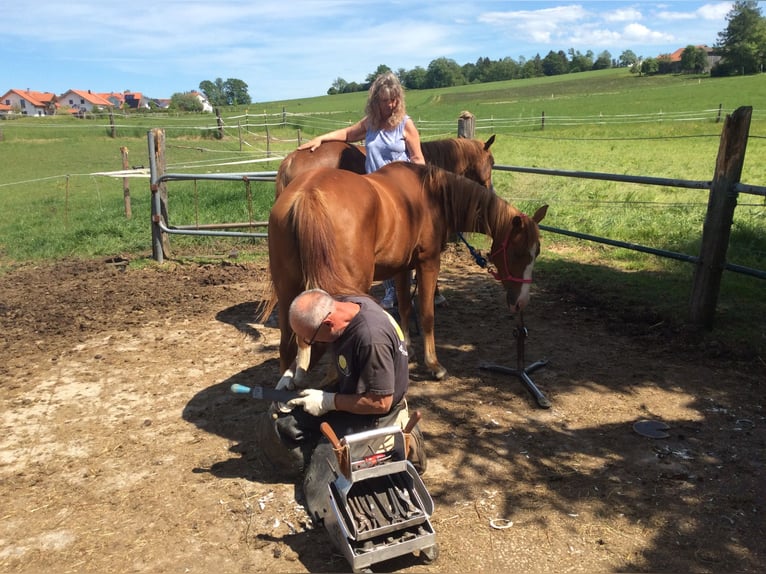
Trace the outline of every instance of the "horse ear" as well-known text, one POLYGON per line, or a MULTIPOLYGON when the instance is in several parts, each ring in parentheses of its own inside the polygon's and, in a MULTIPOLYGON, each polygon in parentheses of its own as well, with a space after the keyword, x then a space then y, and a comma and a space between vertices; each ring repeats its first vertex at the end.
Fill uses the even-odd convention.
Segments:
POLYGON ((489 151, 490 146, 494 143, 495 139, 495 134, 494 134, 485 142, 484 147, 484 149, 485 151, 489 151))
POLYGON ((532 217, 533 220, 538 223, 544 218, 547 213, 547 210, 549 206, 546 204, 541 207, 536 211, 532 217))

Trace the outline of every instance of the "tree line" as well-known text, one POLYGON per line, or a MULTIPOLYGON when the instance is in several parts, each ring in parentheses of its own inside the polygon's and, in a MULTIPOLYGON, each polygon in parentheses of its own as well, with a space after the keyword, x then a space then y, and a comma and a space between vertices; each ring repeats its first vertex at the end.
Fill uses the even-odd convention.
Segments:
MULTIPOLYGON (((618 67, 628 67, 634 73, 647 75, 680 72, 700 73, 708 69, 708 54, 704 48, 690 45, 683 50, 679 64, 672 62, 669 54, 653 58, 638 57, 632 50, 624 50, 616 60, 607 50, 595 55, 590 49, 584 54, 571 48, 567 52, 550 50, 544 58, 538 54, 532 59, 506 57, 499 60, 480 58, 474 63, 459 64, 450 58, 436 58, 425 69, 419 66, 409 70, 401 68, 395 72, 406 89, 422 89, 439 88, 479 83, 557 75, 618 67)), ((766 63, 766 22, 756 0, 736 1, 727 16, 728 27, 718 34, 718 41, 712 52, 721 58, 710 70, 711 75, 720 76, 761 73, 766 63)), ((361 83, 349 82, 338 76, 327 91, 329 95, 367 90, 378 74, 394 70, 385 65, 381 65, 361 83)))

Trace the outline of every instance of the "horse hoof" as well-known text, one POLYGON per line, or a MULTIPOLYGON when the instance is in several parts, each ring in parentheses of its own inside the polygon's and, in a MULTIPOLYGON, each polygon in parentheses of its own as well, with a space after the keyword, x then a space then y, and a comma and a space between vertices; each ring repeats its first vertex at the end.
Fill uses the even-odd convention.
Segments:
POLYGON ((438 381, 444 380, 447 376, 447 370, 442 367, 438 370, 433 372, 434 378, 438 381))

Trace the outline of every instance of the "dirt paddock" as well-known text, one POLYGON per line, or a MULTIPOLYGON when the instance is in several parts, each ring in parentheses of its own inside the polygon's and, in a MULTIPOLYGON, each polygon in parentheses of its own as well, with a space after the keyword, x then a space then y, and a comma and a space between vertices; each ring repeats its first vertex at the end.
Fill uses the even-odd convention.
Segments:
MULTIPOLYGON (((253 418, 265 405, 230 394, 231 383, 276 383, 278 330, 255 322, 267 275, 264 268, 227 259, 216 264, 174 263, 137 270, 94 261, 23 267, 0 277, 0 399, 2 403, 0 471, 0 572, 120 572, 164 573, 348 571, 348 564, 331 546, 325 528, 311 526, 294 487, 271 469, 252 443, 253 418)), ((460 573, 469 572, 761 572, 765 570, 764 365, 736 361, 657 328, 637 313, 611 317, 576 293, 546 290, 545 277, 538 278, 527 314, 527 362, 547 358, 550 364, 530 375, 553 405, 541 410, 516 377, 478 368, 483 360, 515 367, 514 324, 503 309, 501 287, 464 257, 447 252, 440 285, 450 304, 436 312, 437 350, 450 375, 443 383, 427 379, 416 335, 410 403, 423 412, 430 467, 423 480, 436 505, 432 519, 441 555, 430 565, 413 554, 374 566, 375 571, 460 573), (632 426, 644 418, 668 424, 669 438, 653 439, 639 435, 632 426)))

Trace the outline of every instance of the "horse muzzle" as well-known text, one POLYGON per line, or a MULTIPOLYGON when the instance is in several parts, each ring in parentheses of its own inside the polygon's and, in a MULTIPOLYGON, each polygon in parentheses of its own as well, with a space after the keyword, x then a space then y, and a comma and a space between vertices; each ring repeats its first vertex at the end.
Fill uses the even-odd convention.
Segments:
POLYGON ((529 295, 527 286, 525 286, 517 292, 514 292, 514 289, 508 289, 506 293, 506 303, 512 315, 513 314, 518 313, 524 310, 529 301, 529 295))

